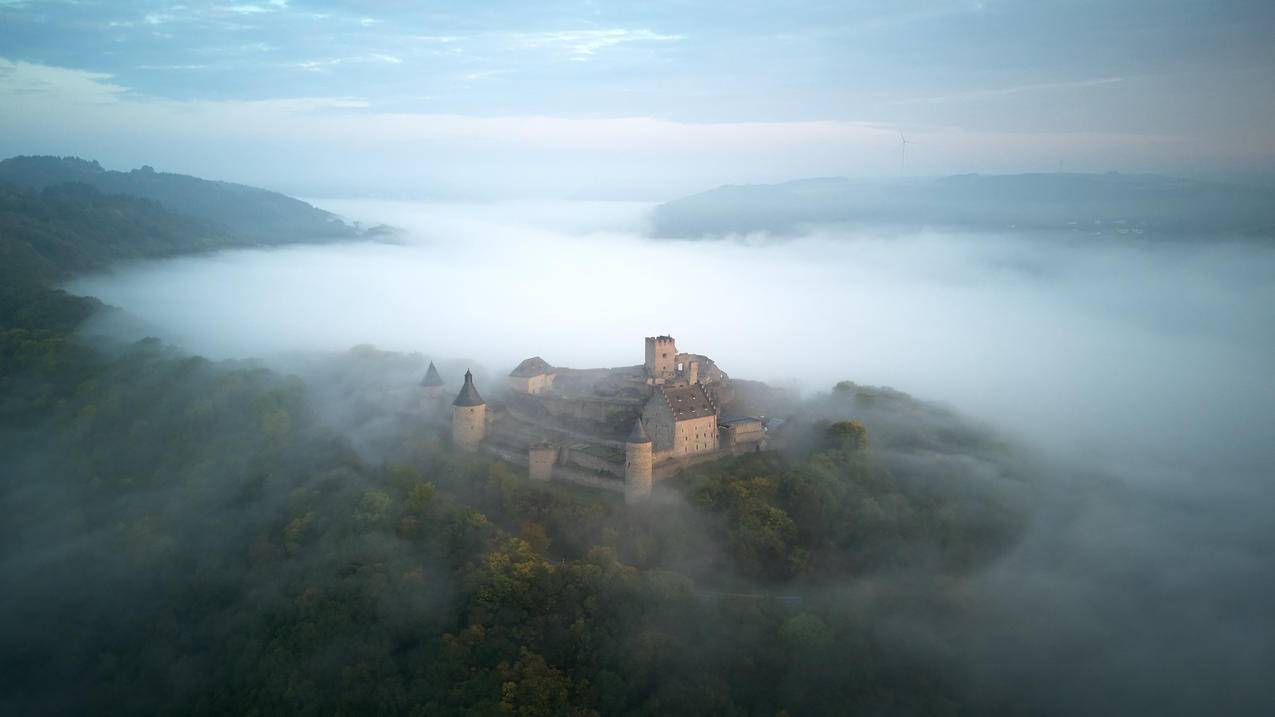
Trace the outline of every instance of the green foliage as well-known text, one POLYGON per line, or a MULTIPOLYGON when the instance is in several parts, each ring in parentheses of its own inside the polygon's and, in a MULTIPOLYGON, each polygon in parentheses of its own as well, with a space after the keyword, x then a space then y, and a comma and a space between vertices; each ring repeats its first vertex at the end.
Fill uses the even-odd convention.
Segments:
POLYGON ((392 504, 392 498, 385 492, 373 490, 365 492, 360 500, 355 513, 356 519, 369 526, 379 526, 384 524, 389 510, 392 504))
POLYGON ((0 246, 10 261, 5 273, 24 277, 27 283, 49 279, 73 272, 104 268, 112 261, 188 253, 232 245, 249 243, 212 224, 169 212, 156 202, 131 196, 103 194, 89 185, 71 184, 48 187, 36 194, 0 185, 0 246))
POLYGON ((801 654, 814 650, 821 650, 830 647, 833 643, 833 632, 827 624, 816 615, 806 612, 802 612, 784 621, 778 632, 780 638, 786 648, 797 654, 801 654))
POLYGON ((868 445, 867 433, 865 427, 857 421, 850 420, 848 421, 838 421, 828 426, 825 430, 825 438, 827 447, 831 449, 849 453, 866 449, 868 445))
POLYGON ((738 571, 775 583, 796 576, 833 578, 882 563, 863 551, 902 523, 864 517, 904 497, 863 448, 846 452, 841 428, 837 446, 802 456, 758 455, 708 466, 678 481, 690 501, 649 510, 625 510, 619 501, 556 485, 537 485, 485 457, 453 453, 443 441, 404 442, 411 464, 368 465, 316 420, 304 386, 266 371, 191 359, 147 340, 112 358, 89 353, 43 414, 57 451, 18 446, 7 432, 3 456, 58 455, 54 463, 8 462, 17 486, 42 481, 48 495, 6 491, 5 558, 44 553, 37 544, 57 535, 102 534, 107 539, 78 546, 20 577, 40 600, 18 600, 23 621, 0 624, 24 650, 0 649, 0 691, 32 706, 76 683, 75 711, 112 711, 121 704, 146 712, 216 713, 615 714, 838 714, 852 710, 922 712, 949 709, 958 695, 942 676, 951 666, 930 664, 873 643, 870 621, 848 618, 836 605, 780 603, 755 585, 702 590, 738 571), (48 638, 67 614, 80 616, 72 650, 48 638), (279 414, 288 416, 286 441, 263 425, 279 414), (862 556, 860 562, 838 563, 841 554, 862 556))
POLYGON ((1015 540, 1021 529, 1021 515, 1013 503, 997 493, 980 494, 968 487, 963 500, 939 499, 917 486, 898 480, 870 450, 867 430, 858 420, 816 423, 810 452, 744 457, 693 470, 677 480, 697 508, 716 517, 717 538, 734 560, 734 568, 749 576, 774 581, 799 577, 825 579, 877 570, 926 565, 945 570, 964 570, 994 557, 1015 540))
POLYGON ((299 200, 274 192, 231 183, 210 181, 184 175, 157 172, 147 166, 130 172, 108 171, 97 164, 72 157, 25 156, 0 160, 0 182, 31 191, 59 191, 68 186, 78 187, 75 192, 93 191, 108 195, 127 195, 196 220, 207 226, 221 227, 220 232, 247 238, 254 243, 271 244, 293 241, 317 241, 325 239, 348 239, 356 233, 336 217, 299 200))
MULTIPOLYGON (((518 715, 954 713, 964 697, 949 681, 955 665, 917 656, 877 639, 871 614, 849 611, 819 591, 868 572, 932 560, 951 572, 977 564, 1010 542, 1016 525, 1011 511, 987 496, 956 497, 923 491, 885 466, 893 445, 854 421, 828 420, 788 454, 760 454, 702 466, 675 480, 665 502, 628 510, 616 496, 529 481, 491 457, 453 452, 440 429, 406 421, 390 462, 368 463, 318 417, 312 391, 301 382, 243 363, 217 363, 181 354, 151 339, 108 353, 85 346, 71 331, 94 305, 48 289, 44 278, 6 282, 0 348, 0 552, 9 582, 0 594, 0 702, 16 713, 339 714, 518 715), (779 590, 798 592, 796 601, 774 597, 779 590)), ((116 236, 111 251, 90 250, 92 217, 112 207, 154 218, 153 208, 105 198, 26 198, 26 214, 46 206, 48 237, 18 241, 1 234, 0 248, 54 274, 109 260, 130 245, 139 252, 179 250, 152 224, 143 242, 116 236)), ((924 432, 935 448, 951 445, 961 434, 924 432)), ((857 415, 840 404, 831 413, 857 415)))

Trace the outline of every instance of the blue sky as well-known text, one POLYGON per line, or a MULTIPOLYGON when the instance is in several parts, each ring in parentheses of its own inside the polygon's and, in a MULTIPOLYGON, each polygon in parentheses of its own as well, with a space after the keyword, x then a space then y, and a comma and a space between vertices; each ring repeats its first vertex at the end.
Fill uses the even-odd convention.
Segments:
POLYGON ((311 192, 514 192, 529 185, 551 193, 580 193, 606 183, 620 194, 669 194, 726 181, 772 181, 806 175, 915 176, 970 171, 1153 171, 1196 174, 1270 170, 1275 152, 1275 1, 1196 2, 1190 0, 845 2, 328 2, 284 1, 172 2, 0 0, 0 128, 3 153, 78 153, 129 167, 140 163, 311 192), (898 132, 918 143, 899 167, 898 132))

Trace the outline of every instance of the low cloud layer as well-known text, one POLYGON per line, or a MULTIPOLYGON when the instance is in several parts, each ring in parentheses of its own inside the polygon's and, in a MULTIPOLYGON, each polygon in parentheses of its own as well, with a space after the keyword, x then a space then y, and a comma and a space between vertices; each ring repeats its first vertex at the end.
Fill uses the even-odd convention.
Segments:
POLYGON ((671 332, 685 348, 710 354, 735 375, 818 389, 842 379, 896 387, 944 401, 1067 451, 1149 450, 1187 457, 1208 446, 1262 446, 1275 399, 1263 365, 1275 344, 1275 253, 1265 246, 1210 242, 1163 244, 1026 236, 848 234, 832 229, 790 241, 660 242, 640 238, 644 204, 435 204, 334 202, 325 205, 349 216, 406 227, 403 245, 363 244, 236 252, 138 266, 74 282, 73 291, 101 297, 150 322, 162 336, 211 357, 239 357, 301 349, 343 350, 357 344, 476 360, 498 371, 531 354, 568 367, 637 364, 642 336, 671 332))
MULTIPOLYGON (((1269 470, 1275 459, 1269 433, 1275 414, 1268 358, 1275 347, 1275 249, 1261 244, 1200 240, 1172 243, 1009 235, 884 235, 828 229, 798 238, 747 237, 714 242, 668 242, 640 237, 645 204, 426 204, 333 202, 326 209, 407 228, 402 244, 358 244, 236 252, 133 266, 74 282, 70 288, 118 304, 150 325, 144 330, 213 357, 245 357, 300 350, 340 350, 363 343, 443 359, 449 375, 470 363, 492 380, 528 354, 577 367, 637 364, 642 336, 668 331, 688 350, 707 352, 729 373, 822 392, 838 379, 896 387, 982 418, 1023 447, 1033 480, 1030 530, 1015 551, 984 571, 955 581, 934 574, 859 580, 826 596, 871 617, 879 636, 909 653, 940 650, 967 670, 960 678, 983 707, 1066 713, 1243 711, 1273 701, 1264 676, 1272 660, 1268 637, 1274 625, 1265 594, 1274 542, 1269 470)), ((941 474, 938 457, 885 452, 901 474, 941 474)), ((884 435, 900 414, 859 416, 884 435)), ((953 466, 952 481, 979 474, 976 466, 953 466)), ((910 430, 931 430, 921 412, 910 430)))

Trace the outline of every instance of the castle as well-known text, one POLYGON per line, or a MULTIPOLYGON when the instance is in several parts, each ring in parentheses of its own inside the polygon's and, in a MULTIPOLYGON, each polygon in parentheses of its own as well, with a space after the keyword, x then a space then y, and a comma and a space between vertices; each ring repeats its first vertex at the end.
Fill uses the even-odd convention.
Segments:
MULTIPOLYGON (((451 406, 452 441, 460 450, 489 452, 514 463, 525 464, 532 480, 560 479, 623 492, 627 504, 648 501, 655 483, 693 464, 731 455, 764 450, 775 438, 760 410, 773 403, 774 393, 763 383, 733 380, 705 355, 679 352, 671 335, 645 338, 645 359, 642 365, 605 369, 575 369, 553 366, 539 356, 525 359, 508 374, 506 391, 489 406, 478 392, 471 372, 466 372, 463 384, 451 406)), ((444 384, 432 362, 421 386, 427 401, 438 403, 444 384)))

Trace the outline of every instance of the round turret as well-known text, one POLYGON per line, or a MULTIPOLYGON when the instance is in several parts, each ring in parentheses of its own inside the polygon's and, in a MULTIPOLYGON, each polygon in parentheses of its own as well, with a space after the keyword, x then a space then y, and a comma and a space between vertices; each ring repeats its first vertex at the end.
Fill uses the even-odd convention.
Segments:
POLYGON ((652 489, 652 443, 645 431, 640 417, 636 422, 626 441, 625 488, 625 504, 641 503, 649 500, 652 489))
POLYGON ((426 373, 420 384, 422 393, 431 404, 435 404, 434 399, 441 398, 445 385, 433 362, 431 360, 426 373))
POLYGON ((453 442, 458 448, 468 451, 475 451, 485 436, 486 421, 485 403, 474 386, 472 373, 467 370, 464 379, 464 383, 457 397, 452 404, 452 418, 453 442))

